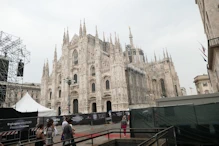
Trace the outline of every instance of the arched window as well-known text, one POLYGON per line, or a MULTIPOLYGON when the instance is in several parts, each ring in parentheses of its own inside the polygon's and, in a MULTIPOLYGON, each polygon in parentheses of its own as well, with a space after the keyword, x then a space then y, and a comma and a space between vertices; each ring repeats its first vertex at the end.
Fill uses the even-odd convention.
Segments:
POLYGON ((95 83, 92 83, 92 92, 95 92, 95 83))
POLYGON ((106 80, 106 89, 110 89, 110 85, 109 80, 106 80))
POLYGON ((163 79, 160 79, 160 82, 162 91, 162 95, 166 97, 166 93, 165 84, 163 79))
POLYGON ((77 74, 75 74, 74 77, 74 83, 77 83, 77 74))
POLYGON ((93 65, 91 68, 91 76, 95 76, 95 67, 93 65))
POLYGON ((61 90, 59 90, 59 98, 61 98, 61 90))
POLYGON ((79 64, 78 63, 78 52, 75 50, 73 53, 73 60, 75 65, 79 64))
POLYGON ((175 86, 176 96, 178 96, 178 92, 176 84, 175 86))
POLYGON ((52 97, 52 92, 50 90, 50 101, 52 97))
POLYGON ((61 84, 61 73, 58 77, 59 84, 61 84))
POLYGON ((209 94, 209 90, 205 90, 205 94, 209 94))

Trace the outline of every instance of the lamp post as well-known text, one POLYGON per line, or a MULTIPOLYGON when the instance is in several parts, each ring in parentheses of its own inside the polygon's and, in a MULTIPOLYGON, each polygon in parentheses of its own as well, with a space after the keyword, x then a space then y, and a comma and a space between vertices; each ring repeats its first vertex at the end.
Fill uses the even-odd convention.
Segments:
MULTIPOLYGON (((64 79, 68 85, 69 86, 69 90, 68 101, 68 112, 70 115, 70 85, 72 84, 72 80, 68 77, 65 79, 64 79)), ((74 81, 74 80, 73 79, 73 81, 74 81)))

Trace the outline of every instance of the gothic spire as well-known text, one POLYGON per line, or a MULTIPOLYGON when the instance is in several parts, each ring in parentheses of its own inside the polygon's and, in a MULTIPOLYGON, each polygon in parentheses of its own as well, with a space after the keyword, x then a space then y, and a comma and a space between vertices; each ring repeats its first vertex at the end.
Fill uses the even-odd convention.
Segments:
POLYGON ((122 48, 120 42, 119 35, 118 38, 118 45, 120 53, 123 53, 122 48))
POLYGON ((110 32, 110 42, 112 45, 112 37, 110 32))
POLYGON ((63 44, 65 44, 66 40, 65 32, 65 28, 64 31, 63 40, 63 44))
POLYGON ((148 59, 146 54, 145 53, 146 63, 148 63, 148 59))
POLYGON ((45 72, 47 77, 49 76, 49 67, 48 58, 47 60, 45 72))
POLYGON ((115 33, 115 45, 117 45, 117 41, 116 32, 115 33))
POLYGON ((125 43, 126 53, 125 51, 126 55, 125 54, 126 58, 127 63, 129 63, 129 61, 128 50, 128 46, 127 48, 125 43))
POLYGON ((168 59, 169 57, 168 52, 166 48, 166 53, 168 59))
POLYGON ((163 52, 164 60, 166 58, 165 53, 163 48, 163 52))
POLYGON ((98 34, 97 25, 96 28, 96 37, 98 40, 98 34))
POLYGON ((103 42, 105 42, 105 35, 103 31, 103 42))
POLYGON ((86 36, 86 30, 85 19, 84 19, 83 32, 83 36, 86 36))
POLYGON ((157 62, 155 51, 154 50, 154 54, 155 62, 157 62))
POLYGON ((129 32, 130 44, 132 48, 134 48, 133 39, 132 33, 131 32, 131 28, 129 26, 129 32))
POLYGON ((57 48, 55 44, 54 58, 54 61, 57 61, 57 48))
POLYGON ((79 36, 82 37, 82 27, 81 22, 80 20, 80 25, 79 32, 79 36))
POLYGON ((44 63, 43 68, 43 72, 42 76, 44 77, 45 73, 45 60, 44 63))
POLYGON ((66 40, 68 44, 69 42, 69 37, 68 26, 67 29, 67 33, 66 40))

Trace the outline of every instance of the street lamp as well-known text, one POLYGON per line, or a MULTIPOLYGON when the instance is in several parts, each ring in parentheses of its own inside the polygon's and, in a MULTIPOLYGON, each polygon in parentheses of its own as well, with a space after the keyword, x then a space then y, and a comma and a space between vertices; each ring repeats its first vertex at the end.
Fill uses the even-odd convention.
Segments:
POLYGON ((68 77, 65 79, 63 80, 68 84, 69 88, 68 102, 68 112, 70 115, 70 86, 74 80, 72 80, 68 77))

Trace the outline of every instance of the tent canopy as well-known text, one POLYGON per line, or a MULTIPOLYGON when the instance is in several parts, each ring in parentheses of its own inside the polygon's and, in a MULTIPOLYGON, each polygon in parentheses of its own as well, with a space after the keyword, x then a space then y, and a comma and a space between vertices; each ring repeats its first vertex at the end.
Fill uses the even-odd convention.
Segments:
POLYGON ((11 107, 20 112, 34 112, 38 111, 38 115, 39 117, 46 116, 56 116, 56 111, 45 107, 36 102, 27 92, 16 104, 11 107))

